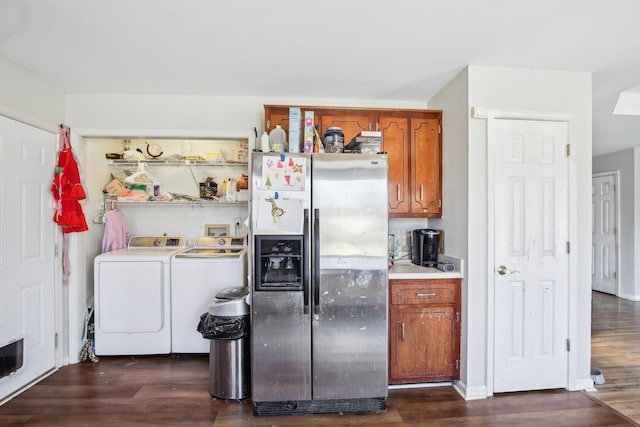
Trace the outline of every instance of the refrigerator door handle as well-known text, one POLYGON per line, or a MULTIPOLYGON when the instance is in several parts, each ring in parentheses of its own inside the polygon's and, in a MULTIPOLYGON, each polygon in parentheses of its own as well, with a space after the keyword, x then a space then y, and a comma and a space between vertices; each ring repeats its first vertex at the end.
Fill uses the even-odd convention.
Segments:
POLYGON ((309 243, 309 209, 304 209, 303 240, 303 254, 306 255, 302 258, 303 268, 303 301, 304 299, 303 308, 303 314, 309 314, 309 307, 310 285, 310 272, 311 266, 309 262, 304 262, 308 259, 309 243))
POLYGON ((319 290, 320 280, 320 268, 319 263, 320 259, 319 236, 320 228, 319 213, 319 209, 314 209, 313 215, 314 213, 313 223, 314 227, 313 238, 313 250, 312 254, 313 258, 313 274, 314 278, 313 283, 313 287, 314 293, 313 298, 314 310, 313 314, 315 315, 319 314, 319 300, 320 294, 319 290))

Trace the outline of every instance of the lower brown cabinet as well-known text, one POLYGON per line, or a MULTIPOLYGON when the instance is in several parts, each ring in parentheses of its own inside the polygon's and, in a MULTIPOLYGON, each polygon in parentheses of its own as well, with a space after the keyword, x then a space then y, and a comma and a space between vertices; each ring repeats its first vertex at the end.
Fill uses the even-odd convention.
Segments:
POLYGON ((389 293, 390 312, 389 321, 389 384, 449 381, 459 379, 460 357, 460 279, 404 279, 389 281, 389 293))

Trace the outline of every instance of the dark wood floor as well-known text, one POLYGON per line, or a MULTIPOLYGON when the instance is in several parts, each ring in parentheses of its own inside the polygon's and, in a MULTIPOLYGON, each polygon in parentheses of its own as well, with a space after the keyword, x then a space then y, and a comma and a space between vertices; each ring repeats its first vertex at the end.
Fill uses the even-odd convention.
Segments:
MULTIPOLYGON (((227 402, 210 398, 207 357, 168 356, 154 357, 101 358, 98 363, 87 362, 64 367, 36 385, 0 407, 0 425, 23 426, 168 426, 172 425, 193 426, 378 426, 536 426, 626 426, 638 424, 595 399, 604 396, 604 388, 592 394, 559 390, 502 394, 483 400, 465 401, 450 387, 390 390, 387 411, 379 414, 342 414, 278 417, 253 417, 249 400, 227 402)), ((618 389, 608 369, 621 369, 625 361, 617 359, 607 347, 607 340, 614 340, 615 334, 605 332, 611 327, 628 328, 623 318, 613 321, 598 308, 594 308, 594 359, 604 369, 611 395, 618 389)), ((628 357, 638 364, 639 360, 637 353, 628 357)), ((631 391, 625 399, 635 394, 631 391)))
POLYGON ((618 298, 614 296, 593 291, 592 308, 592 366, 602 370, 606 382, 602 385, 596 385, 597 392, 590 393, 594 397, 636 421, 640 424, 640 303, 618 298))

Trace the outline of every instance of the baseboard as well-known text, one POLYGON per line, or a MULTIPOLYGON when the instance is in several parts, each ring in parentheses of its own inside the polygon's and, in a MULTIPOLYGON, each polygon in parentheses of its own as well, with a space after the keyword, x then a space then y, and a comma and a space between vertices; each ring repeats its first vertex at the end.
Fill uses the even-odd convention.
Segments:
POLYGON ((488 395, 486 386, 467 387, 463 382, 459 381, 455 381, 453 385, 454 389, 458 392, 463 399, 468 400, 473 400, 486 399, 488 395))
POLYGON ((617 297, 636 302, 639 301, 640 301, 640 295, 630 294, 623 293, 619 293, 617 297))
POLYGON ((570 387, 569 390, 572 391, 582 390, 591 391, 595 391, 593 378, 589 377, 587 378, 576 378, 574 385, 574 387, 570 387))

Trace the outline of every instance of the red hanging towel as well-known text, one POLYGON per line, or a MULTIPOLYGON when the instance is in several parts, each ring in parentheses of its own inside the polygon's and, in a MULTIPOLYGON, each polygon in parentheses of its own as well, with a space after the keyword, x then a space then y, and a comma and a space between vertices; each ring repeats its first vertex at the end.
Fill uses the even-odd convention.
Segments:
POLYGON ((53 220, 62 227, 62 232, 65 233, 87 231, 88 227, 81 207, 78 201, 86 198, 86 194, 81 182, 77 161, 72 150, 69 137, 69 128, 60 124, 60 140, 61 148, 58 154, 58 159, 52 186, 51 188, 56 204, 56 208, 53 220))

